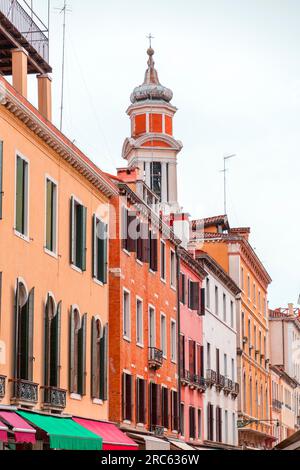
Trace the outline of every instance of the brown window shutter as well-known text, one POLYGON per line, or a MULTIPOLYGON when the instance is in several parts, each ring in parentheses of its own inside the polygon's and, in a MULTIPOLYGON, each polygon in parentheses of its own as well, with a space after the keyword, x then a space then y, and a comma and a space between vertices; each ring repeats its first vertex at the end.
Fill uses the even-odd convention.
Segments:
POLYGON ((74 198, 72 195, 70 202, 70 264, 74 265, 75 263, 75 219, 74 221, 75 203, 74 198))
POLYGON ((164 428, 168 429, 169 427, 169 391, 167 388, 163 388, 163 424, 164 428))
POLYGON ((19 378, 20 369, 19 360, 19 341, 20 319, 19 310, 20 312, 19 303, 19 280, 17 280, 16 292, 15 297, 15 307, 14 305, 15 313, 15 321, 14 330, 15 334, 14 343, 14 377, 15 379, 19 378))
POLYGON ((132 376, 128 374, 125 374, 125 419, 131 421, 132 417, 132 407, 133 403, 132 400, 133 396, 132 389, 132 376))
POLYGON ((34 361, 33 350, 33 346, 34 324, 34 287, 30 292, 28 297, 27 304, 27 310, 28 330, 27 335, 28 333, 28 357, 27 355, 28 361, 28 375, 27 379, 30 381, 33 381, 33 365, 34 361))
POLYGON ((87 318, 87 314, 83 314, 85 315, 82 318, 82 324, 81 328, 79 332, 80 348, 78 348, 78 355, 81 357, 78 357, 79 368, 78 372, 79 378, 78 376, 78 381, 80 385, 80 390, 79 390, 81 395, 86 395, 86 377, 87 373, 86 368, 86 340, 87 318))
POLYGON ((155 272, 157 271, 158 267, 158 242, 157 235, 154 231, 150 231, 150 269, 155 272))
POLYGON ((180 369, 182 372, 182 374, 185 370, 185 337, 182 335, 180 335, 180 369))
POLYGON ((130 211, 128 211, 127 234, 128 239, 128 243, 127 250, 130 252, 136 252, 137 246, 137 221, 136 212, 130 211))
POLYGON ((200 311, 200 315, 203 316, 205 315, 205 303, 206 305, 205 289, 203 288, 201 288, 201 294, 200 311))
POLYGON ((157 419, 156 424, 159 426, 161 426, 162 422, 162 389, 160 385, 156 385, 156 393, 157 397, 156 402, 157 407, 156 409, 157 419))
POLYGON ((91 394, 92 398, 100 398, 100 393, 99 386, 100 384, 98 378, 99 378, 97 368, 97 329, 96 320, 94 316, 92 319, 91 343, 91 394))
POLYGON ((121 234, 122 248, 127 250, 128 248, 128 211, 126 207, 122 206, 121 213, 121 234))
POLYGON ((147 418, 147 392, 146 381, 144 380, 142 381, 143 387, 143 402, 142 400, 143 406, 143 414, 142 418, 143 418, 142 422, 145 424, 146 424, 147 418))
POLYGON ((124 372, 122 375, 122 413, 123 421, 126 420, 126 375, 124 372))
POLYGON ((149 263, 149 235, 148 224, 146 223, 141 223, 140 230, 141 241, 142 249, 142 257, 141 261, 144 262, 149 263))
POLYGON ((103 329, 103 334, 100 340, 100 372, 98 371, 100 375, 100 398, 104 401, 108 400, 107 394, 108 396, 108 324, 106 324, 103 329))
POLYGON ((199 283, 190 281, 190 297, 191 295, 190 307, 192 310, 197 311, 199 312, 200 304, 200 294, 199 283))
POLYGON ((75 313, 72 308, 70 316, 70 337, 69 335, 70 341, 69 362, 69 385, 70 393, 76 393, 77 391, 77 387, 75 383, 75 377, 76 373, 75 368, 75 313))
POLYGON ((196 344, 195 341, 191 340, 189 340, 189 369, 190 373, 194 375, 196 371, 195 370, 196 348, 196 344))
POLYGON ((60 387, 60 381, 61 361, 61 326, 62 306, 62 301, 60 301, 57 306, 56 315, 56 377, 57 387, 60 387))
POLYGON ((152 383, 150 383, 149 386, 149 393, 148 397, 149 405, 149 421, 150 429, 153 423, 153 390, 152 383))
POLYGON ((45 312, 44 333, 44 359, 45 357, 44 364, 44 385, 49 387, 50 383, 50 332, 49 311, 49 294, 47 294, 47 299, 45 307, 45 312))
POLYGON ((137 378, 136 381, 136 423, 141 423, 140 419, 141 415, 140 408, 141 403, 140 402, 140 380, 142 379, 137 378))

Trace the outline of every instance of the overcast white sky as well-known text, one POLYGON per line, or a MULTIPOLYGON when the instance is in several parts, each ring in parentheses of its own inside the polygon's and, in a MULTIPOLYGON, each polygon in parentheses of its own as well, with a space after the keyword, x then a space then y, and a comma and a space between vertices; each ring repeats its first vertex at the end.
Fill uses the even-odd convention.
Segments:
MULTIPOLYGON (((116 166, 125 166, 120 156, 123 142, 130 132, 129 121, 125 113, 132 89, 143 81, 146 64, 147 34, 151 31, 154 36, 155 61, 161 83, 171 88, 174 93, 173 104, 178 107, 175 123, 175 137, 182 140, 184 147, 179 157, 179 201, 193 217, 211 216, 223 213, 222 158, 225 153, 236 153, 238 157, 230 161, 228 205, 228 213, 231 226, 250 226, 252 244, 273 279, 269 297, 271 307, 284 306, 289 302, 296 303, 300 292, 299 265, 300 213, 299 209, 300 141, 300 1, 294 0, 69 0, 68 5, 72 12, 68 13, 67 34, 64 132, 104 170, 114 172, 116 166)), ((62 17, 55 8, 63 5, 63 0, 52 0, 51 19, 51 63, 53 67, 54 101, 54 121, 59 124, 59 109, 61 62, 62 17)), ((46 4, 46 0, 35 0, 34 5, 39 12, 46 4)))

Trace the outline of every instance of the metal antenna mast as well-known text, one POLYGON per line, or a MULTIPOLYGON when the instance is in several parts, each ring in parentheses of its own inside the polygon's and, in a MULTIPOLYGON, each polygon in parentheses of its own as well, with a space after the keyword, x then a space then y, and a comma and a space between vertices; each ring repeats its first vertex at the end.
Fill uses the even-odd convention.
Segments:
POLYGON ((236 157, 236 154, 232 154, 228 155, 225 155, 223 158, 224 164, 224 168, 220 171, 224 173, 224 215, 228 214, 227 213, 227 188, 226 184, 227 184, 226 176, 228 169, 227 167, 226 169, 226 164, 227 160, 232 159, 230 158, 236 157))
POLYGON ((64 99, 64 87, 65 67, 65 53, 66 33, 66 15, 67 11, 72 11, 67 9, 67 0, 64 0, 64 5, 62 9, 60 9, 60 13, 63 13, 63 43, 62 64, 62 73, 61 94, 61 105, 60 110, 61 108, 60 117, 60 131, 62 131, 63 123, 63 119, 64 99))

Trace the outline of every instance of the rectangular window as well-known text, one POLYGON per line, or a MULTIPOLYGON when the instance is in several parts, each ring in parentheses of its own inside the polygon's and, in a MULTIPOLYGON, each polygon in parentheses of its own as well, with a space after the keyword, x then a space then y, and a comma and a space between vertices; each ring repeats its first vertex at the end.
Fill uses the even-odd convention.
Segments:
POLYGON ((218 442, 222 442, 222 410, 221 408, 217 406, 216 409, 216 441, 218 442))
POLYGON ((3 143, 4 142, 0 141, 0 220, 2 219, 3 205, 3 143))
POLYGON ((230 303, 230 320, 231 328, 234 328, 234 303, 232 300, 230 303))
POLYGON ((189 371, 192 377, 196 374, 196 342, 190 339, 189 342, 189 371))
POLYGON ((248 323, 248 341, 249 355, 251 355, 252 346, 251 341, 251 322, 249 318, 248 323))
POLYGON ((149 347, 151 348, 155 348, 156 346, 156 337, 155 318, 155 311, 153 307, 149 307, 149 347))
POLYGON ((256 305, 256 286, 254 282, 253 285, 253 304, 256 305))
POLYGON ((247 280, 247 289, 248 299, 250 299, 251 294, 250 281, 250 277, 248 273, 247 280))
POLYGON ((227 354, 225 352, 224 357, 224 374, 226 378, 228 374, 227 358, 227 354))
POLYGON ((232 381, 235 382, 235 361, 232 357, 231 363, 231 367, 232 375, 231 373, 232 381))
POLYGON ((198 430, 197 435, 198 439, 202 440, 202 412, 199 408, 198 413, 198 430))
POLYGON ((166 332, 166 316, 163 314, 161 314, 160 320, 160 324, 161 346, 160 348, 163 353, 163 357, 166 358, 167 356, 167 348, 166 341, 167 343, 166 332))
POLYGON ((145 424, 146 422, 147 409, 146 402, 146 381, 140 378, 136 378, 136 419, 137 423, 141 424, 145 424))
POLYGON ((180 334, 180 369, 182 374, 184 373, 185 369, 185 339, 184 335, 180 334))
POLYGON ((166 247, 165 242, 161 241, 161 254, 160 261, 161 271, 160 276, 161 274, 161 279, 165 281, 166 279, 166 247))
POLYGON ((195 409, 194 407, 190 407, 189 410, 189 431, 190 439, 195 439, 196 435, 196 431, 195 414, 195 409))
POLYGON ((215 440, 214 439, 214 406, 210 403, 208 403, 207 408, 207 439, 211 441, 215 440))
POLYGON ((188 306, 191 310, 196 311, 200 314, 200 291, 199 282, 194 282, 190 280, 188 282, 188 294, 189 292, 188 306))
POLYGON ((87 213, 87 209, 81 204, 73 197, 71 199, 71 252, 71 264, 83 271, 87 270, 86 269, 86 235, 87 213))
POLYGON ((232 413, 232 427, 233 441, 233 445, 237 444, 236 443, 236 428, 237 424, 236 422, 235 413, 232 413))
POLYGON ((229 411, 225 410, 224 415, 224 426, 225 434, 224 439, 225 437, 225 443, 228 444, 228 412, 229 411))
POLYGON ((150 270, 154 272, 157 272, 158 268, 158 243, 157 234, 153 230, 149 230, 149 248, 150 246, 149 266, 150 270))
POLYGON ((108 238, 107 240, 108 232, 108 225, 106 224, 94 215, 93 218, 93 277, 104 284, 108 283, 107 282, 107 275, 108 253, 108 238))
POLYGON ((172 390, 171 393, 171 419, 172 431, 177 431, 178 429, 179 422, 178 419, 178 395, 177 391, 172 390))
POLYGON ((132 421, 133 395, 133 386, 132 388, 133 377, 127 373, 123 373, 123 389, 122 394, 123 416, 123 420, 130 421, 132 421))
POLYGON ((242 291, 244 291, 244 269, 245 268, 241 267, 241 275, 240 286, 242 291))
POLYGON ((180 301, 184 306, 186 302, 186 291, 185 293, 186 285, 186 278, 185 274, 181 273, 180 272, 180 276, 179 295, 180 301))
POLYGON ((139 299, 137 299, 136 302, 136 340, 137 344, 142 346, 143 344, 143 302, 139 299))
POLYGON ((219 313, 219 299, 218 286, 215 286, 215 314, 218 315, 219 313))
POLYGON ((169 427, 169 393, 168 388, 164 387, 162 387, 162 426, 166 429, 170 428, 169 427))
POLYGON ((223 319, 225 323, 227 320, 227 307, 226 302, 227 304, 226 298, 226 294, 223 294, 223 319))
POLYGON ((211 369, 211 352, 210 343, 207 343, 207 369, 211 369))
POLYGON ((56 254, 57 250, 57 242, 56 238, 57 230, 57 185, 50 179, 46 177, 46 242, 45 246, 48 251, 56 254))
POLYGON ((136 252, 137 236, 136 212, 131 211, 127 208, 123 206, 122 209, 122 248, 129 252, 136 252))
POLYGON ((176 286, 176 256, 174 251, 172 249, 170 252, 170 282, 172 287, 175 288, 176 286))
POLYGON ((124 290, 123 293, 123 335, 126 339, 130 339, 131 335, 130 315, 130 293, 124 290))
POLYGON ((177 358, 177 337, 176 326, 176 322, 175 320, 171 320, 171 360, 172 362, 176 362, 177 358))
POLYGON ((185 431, 185 414, 184 416, 185 411, 185 407, 184 403, 181 403, 180 408, 180 429, 181 435, 183 435, 184 437, 185 431))
POLYGON ((150 423, 150 427, 151 431, 154 431, 155 427, 161 425, 162 419, 161 410, 162 412, 161 397, 161 386, 157 384, 153 383, 149 383, 149 401, 150 423))
POLYGON ((16 166, 16 193, 15 226, 16 231, 24 236, 28 236, 28 185, 28 162, 21 157, 17 155, 16 166))
POLYGON ((204 347, 198 344, 197 347, 197 373, 199 377, 204 377, 204 365, 203 363, 204 359, 203 355, 204 355, 204 347))
POLYGON ((206 278, 206 307, 209 308, 210 308, 210 279, 208 278, 206 278))

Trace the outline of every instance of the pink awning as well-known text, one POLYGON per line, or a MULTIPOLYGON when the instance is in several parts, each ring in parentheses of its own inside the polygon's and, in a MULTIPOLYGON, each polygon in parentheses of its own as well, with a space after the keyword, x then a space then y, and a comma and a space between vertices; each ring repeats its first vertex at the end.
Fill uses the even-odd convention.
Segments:
POLYGON ((79 424, 102 438, 103 440, 103 450, 138 450, 138 445, 115 425, 111 423, 102 422, 86 419, 73 417, 72 419, 79 424))
POLYGON ((15 436, 15 442, 18 443, 32 443, 32 444, 36 443, 36 439, 35 435, 37 431, 25 421, 22 417, 17 414, 13 412, 7 411, 0 411, 0 418, 10 426, 11 426, 15 436))
POLYGON ((8 441, 8 437, 7 433, 8 429, 6 425, 1 421, 0 422, 0 442, 4 442, 7 443, 8 441))

